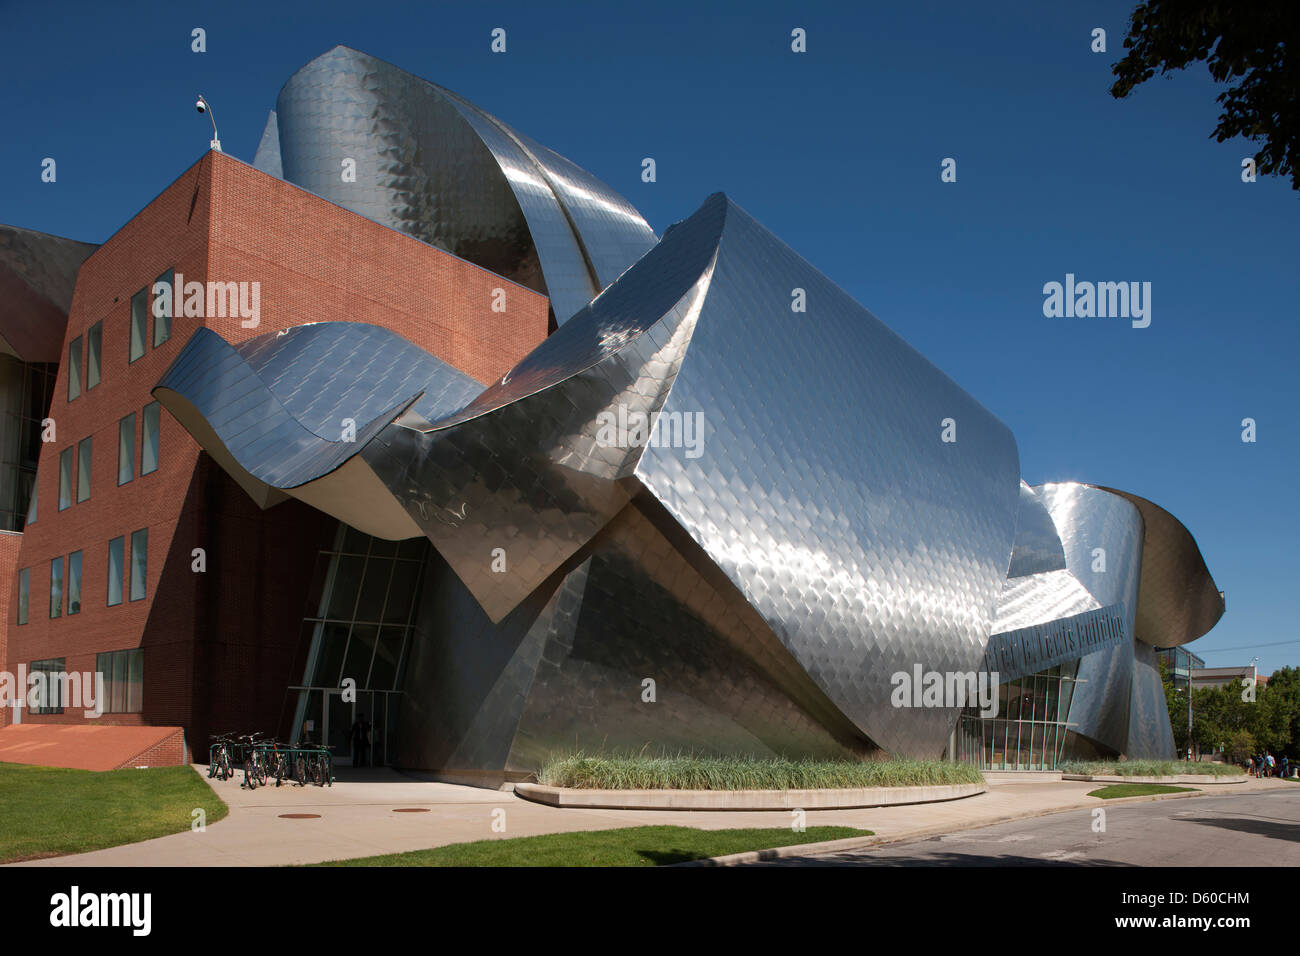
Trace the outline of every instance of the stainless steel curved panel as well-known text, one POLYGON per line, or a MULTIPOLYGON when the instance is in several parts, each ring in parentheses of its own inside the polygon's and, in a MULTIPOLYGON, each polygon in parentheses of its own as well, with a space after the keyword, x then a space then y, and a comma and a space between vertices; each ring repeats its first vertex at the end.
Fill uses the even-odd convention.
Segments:
POLYGON ((658 528, 644 509, 657 516, 662 510, 653 502, 639 502, 624 509, 593 544, 581 567, 582 589, 568 628, 551 630, 524 707, 507 769, 533 770, 551 754, 579 749, 602 752, 773 755, 842 758, 871 753, 875 747, 847 721, 809 678, 758 615, 690 540, 670 540, 673 520, 663 515, 667 528, 658 528), (646 680, 653 681, 653 699, 646 699, 646 680))
POLYGON ((1131 759, 1173 759, 1176 755, 1167 703, 1153 648, 1139 641, 1135 645, 1128 737, 1124 752, 1131 759))
POLYGON ((729 201, 717 264, 688 353, 663 413, 702 414, 707 427, 701 457, 688 458, 682 448, 648 447, 635 474, 736 586, 823 690, 863 733, 889 751, 938 757, 957 716, 957 709, 902 709, 890 705, 891 675, 920 665, 934 671, 974 671, 981 661, 1011 553, 1019 493, 1019 464, 1014 438, 1003 424, 872 315, 729 201), (792 313, 792 291, 806 290, 807 313, 792 313), (946 418, 957 423, 957 442, 941 440, 946 418))
POLYGON ((332 472, 357 453, 401 412, 410 408, 435 418, 460 406, 480 388, 476 382, 383 327, 354 323, 322 323, 260 336, 233 347, 211 329, 201 328, 192 336, 153 391, 158 400, 202 442, 217 439, 243 470, 262 483, 277 489, 296 488, 332 472), (345 421, 351 419, 355 434, 347 436, 345 421), (203 418, 203 428, 196 427, 195 414, 203 418))
POLYGON ((13 355, 25 362, 58 362, 62 360, 64 336, 77 277, 82 263, 97 249, 97 245, 12 226, 0 225, 0 352, 13 355))
POLYGON ((1190 532, 1170 513, 1146 499, 1118 489, 1104 488, 1108 492, 1121 496, 1134 504, 1142 515, 1144 526, 1143 558, 1137 610, 1136 635, 1138 640, 1155 647, 1166 648, 1185 644, 1202 636, 1213 628, 1225 611, 1224 595, 1218 589, 1190 532))
POLYGON ((654 232, 630 203, 576 165, 526 138, 460 96, 356 50, 338 46, 307 64, 286 83, 277 100, 279 148, 284 178, 360 214, 410 234, 549 296, 558 322, 564 322, 655 244, 654 232), (340 174, 344 157, 356 160, 357 182, 344 182, 340 174))
POLYGON ((278 178, 284 179, 280 153, 278 123, 276 111, 271 110, 255 153, 253 165, 256 169, 278 178))
POLYGON ((1133 636, 1141 562, 1142 520, 1136 508, 1120 497, 1079 482, 1040 485, 1034 489, 1045 505, 1059 533, 1069 572, 1103 607, 1118 607, 1126 638, 1121 644, 1081 657, 1069 717, 1075 731, 1120 754, 1128 742, 1130 699, 1134 663, 1133 636))
POLYGON ((671 386, 690 341, 709 279, 708 270, 648 332, 635 336, 598 363, 493 410, 420 430, 393 424, 362 454, 478 599, 493 621, 500 621, 579 548, 586 543, 631 499, 628 489, 616 479, 632 471, 642 447, 601 442, 602 414, 614 409, 653 420, 671 386), (497 548, 507 564, 504 572, 493 558, 497 548))
POLYGON ((1029 575, 1064 569, 1066 565, 1063 549, 1052 519, 1032 488, 1022 480, 1020 486, 1020 499, 1017 514, 1016 536, 1007 576, 1012 579, 1029 575))

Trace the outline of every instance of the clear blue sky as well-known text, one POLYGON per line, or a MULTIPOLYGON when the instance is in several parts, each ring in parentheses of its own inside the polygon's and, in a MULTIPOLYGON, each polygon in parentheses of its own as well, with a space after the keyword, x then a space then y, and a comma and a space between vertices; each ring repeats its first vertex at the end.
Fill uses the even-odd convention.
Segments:
POLYGON ((203 4, 0 2, 0 54, 8 80, 0 90, 0 221, 92 241, 105 240, 206 150, 211 131, 192 106, 200 90, 213 103, 226 151, 250 162, 269 108, 292 71, 336 43, 346 43, 449 87, 593 172, 636 203, 657 231, 690 213, 712 191, 725 191, 981 400, 1016 432, 1027 481, 1083 480, 1119 487, 1158 501, 1191 529, 1228 601, 1228 614, 1212 633, 1192 646, 1212 664, 1244 663, 1257 654, 1264 672, 1300 661, 1297 354, 1300 350, 1300 196, 1277 179, 1242 184, 1239 161, 1255 148, 1208 138, 1219 111, 1204 67, 1148 83, 1126 102, 1109 97, 1110 65, 1119 58, 1131 3, 998 3, 992 13, 963 4, 678 3, 492 4, 281 2, 203 4), (1141 331, 1118 319, 1049 319, 1042 316, 1042 285, 1071 271, 1081 279, 1152 282, 1152 325, 1141 331), (1107 29, 1108 54, 1089 51, 1092 28, 1107 29), (58 183, 39 182, 41 159, 58 161, 58 183), (790 30, 807 29, 808 53, 790 52, 790 30), (958 183, 940 183, 940 161, 956 158, 958 183), (489 33, 506 28, 508 53, 491 54, 489 33), (207 29, 207 53, 190 52, 190 30, 207 29), (639 181, 645 156, 657 159, 658 183, 639 181), (1239 440, 1244 417, 1258 421, 1258 443, 1239 440))

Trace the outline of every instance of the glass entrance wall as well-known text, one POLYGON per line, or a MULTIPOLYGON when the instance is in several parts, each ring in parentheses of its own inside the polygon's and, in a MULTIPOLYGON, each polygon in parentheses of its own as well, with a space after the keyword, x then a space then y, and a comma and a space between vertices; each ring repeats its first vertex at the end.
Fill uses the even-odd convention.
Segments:
POLYGON ((1011 680, 999 686, 999 704, 996 716, 984 717, 976 707, 968 707, 961 715, 949 749, 949 758, 974 764, 985 770, 1053 770, 1060 764, 1069 732, 1068 714, 1077 672, 1076 662, 1049 668, 1040 672, 1011 680))
POLYGON ((422 538, 396 542, 374 538, 341 523, 330 548, 322 551, 317 571, 324 576, 317 613, 304 619, 304 627, 311 635, 303 683, 289 689, 298 695, 293 728, 294 740, 307 739, 330 744, 339 763, 350 761, 349 730, 357 717, 364 714, 371 725, 371 763, 387 763, 396 714, 401 676, 413 627, 428 541, 422 538), (343 700, 344 682, 356 693, 354 699, 343 700))

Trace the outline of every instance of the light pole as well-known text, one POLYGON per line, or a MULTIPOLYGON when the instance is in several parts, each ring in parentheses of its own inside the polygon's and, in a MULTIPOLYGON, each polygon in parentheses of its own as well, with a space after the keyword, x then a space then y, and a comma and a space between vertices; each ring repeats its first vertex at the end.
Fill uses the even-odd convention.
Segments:
POLYGON ((222 150, 215 122, 215 118, 210 106, 202 94, 199 94, 196 104, 196 108, 199 113, 207 113, 211 122, 213 131, 213 137, 210 143, 210 148, 219 152, 222 150))

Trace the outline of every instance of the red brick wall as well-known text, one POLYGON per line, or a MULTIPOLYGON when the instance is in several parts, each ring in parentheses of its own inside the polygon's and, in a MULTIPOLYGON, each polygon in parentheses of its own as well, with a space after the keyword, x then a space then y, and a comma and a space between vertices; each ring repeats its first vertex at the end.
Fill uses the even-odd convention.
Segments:
MULTIPOLYGON (((192 746, 206 754, 207 733, 235 728, 285 732, 288 683, 299 683, 305 653, 301 621, 308 604, 316 552, 335 526, 333 520, 294 500, 262 512, 165 411, 161 417, 158 470, 117 486, 118 420, 136 412, 136 468, 139 464, 142 408, 152 400, 149 392, 202 323, 234 342, 311 321, 365 321, 384 325, 485 383, 498 378, 546 336, 547 300, 484 270, 338 207, 222 154, 208 153, 94 253, 78 276, 64 347, 103 319, 102 383, 67 402, 67 367, 60 368, 51 409, 58 440, 44 446, 38 467, 38 519, 27 527, 16 561, 7 571, 0 540, 0 573, 9 575, 8 647, 0 650, 9 670, 38 658, 66 657, 68 671, 94 671, 97 652, 144 647, 144 713, 102 716, 101 722, 182 726, 192 746), (244 330, 237 319, 173 318, 171 338, 155 350, 151 315, 144 357, 128 364, 130 297, 171 267, 188 280, 261 282, 260 326, 244 330), (130 533, 148 527, 147 599, 129 602, 129 569, 122 604, 106 607, 108 541, 113 538, 130 533), (91 498, 58 512, 58 453, 93 434, 91 498), (50 559, 79 549, 83 551, 82 612, 48 619, 50 559), (29 624, 14 627, 15 568, 30 568, 29 624), (191 571, 191 551, 205 548, 207 572, 191 571), (493 289, 505 289, 506 312, 492 312, 493 289)), ((22 715, 25 722, 80 722, 81 710, 71 708, 63 715, 22 715)))
POLYGON ((223 155, 218 155, 213 178, 209 272, 214 281, 261 281, 261 327, 244 330, 236 320, 208 322, 229 341, 239 341, 276 329, 324 320, 365 322, 385 326, 487 385, 503 375, 547 336, 548 299, 472 264, 426 245, 223 155), (493 289, 504 289, 504 312, 492 311, 493 289))
MULTIPOLYGON (((118 769, 125 769, 143 767, 160 767, 181 765, 191 761, 183 730, 178 730, 160 742, 125 762, 118 769)), ((206 750, 202 759, 207 762, 206 750)))
MULTIPOLYGON (((15 532, 0 532, 0 581, 5 582, 13 581, 17 569, 23 534, 15 532)), ((10 599, 14 592, 12 588, 0 587, 0 612, 3 616, 0 620, 0 667, 7 659, 6 651, 8 630, 14 618, 10 612, 10 599)), ((11 720, 11 713, 8 708, 0 707, 0 727, 6 726, 11 720)))

